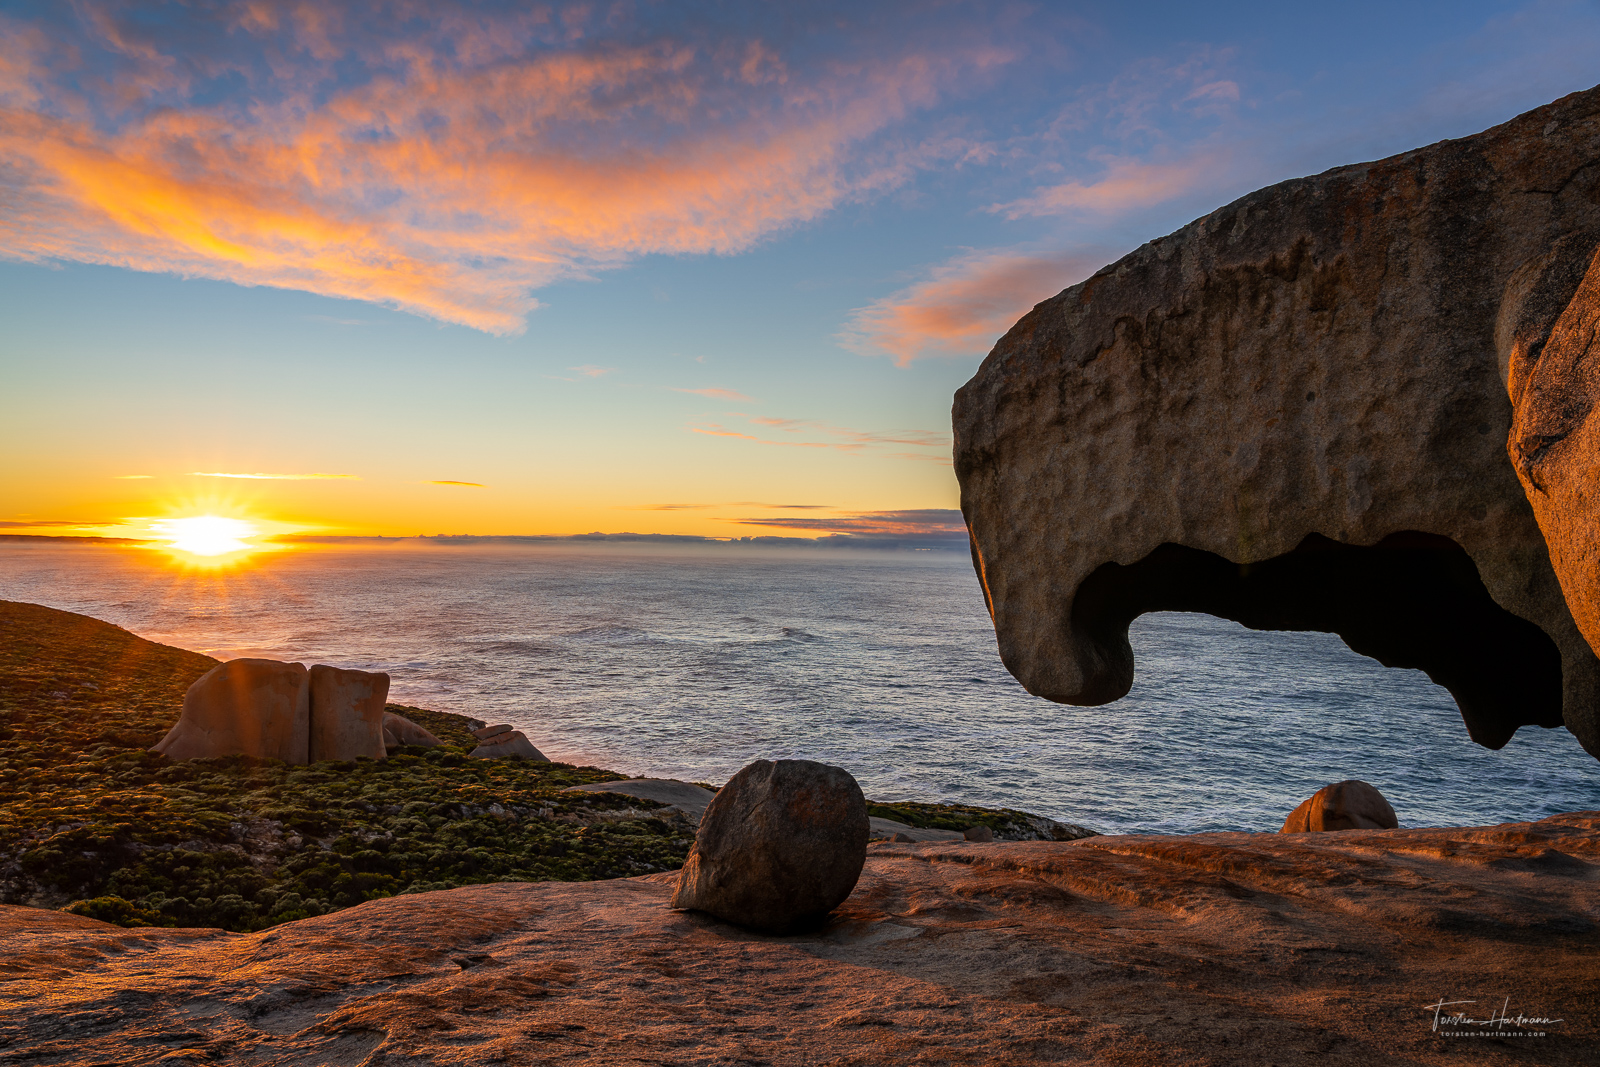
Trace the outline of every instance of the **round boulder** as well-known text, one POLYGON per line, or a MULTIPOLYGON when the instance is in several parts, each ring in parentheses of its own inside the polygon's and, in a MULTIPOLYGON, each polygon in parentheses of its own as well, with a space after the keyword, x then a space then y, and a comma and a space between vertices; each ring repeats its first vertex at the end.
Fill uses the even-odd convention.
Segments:
POLYGON ((762 761, 746 766, 719 791, 708 805, 670 905, 677 910, 700 910, 728 922, 759 931, 782 934, 815 927, 853 891, 864 865, 870 828, 865 799, 853 776, 840 768, 805 760, 762 761))
POLYGON ((1352 829, 1398 829, 1397 817, 1392 807, 1377 788, 1360 780, 1348 780, 1325 786, 1298 806, 1287 818, 1280 833, 1318 832, 1352 829))

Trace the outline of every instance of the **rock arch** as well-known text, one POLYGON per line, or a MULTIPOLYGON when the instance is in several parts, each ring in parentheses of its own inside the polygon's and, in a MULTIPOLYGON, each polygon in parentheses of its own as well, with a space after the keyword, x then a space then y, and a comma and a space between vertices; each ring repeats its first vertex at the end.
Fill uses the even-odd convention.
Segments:
POLYGON ((1599 473, 1588 425, 1600 381, 1585 362, 1600 320, 1600 88, 1565 98, 1484 133, 1262 189, 1144 247, 1035 308, 1004 336, 954 400, 955 464, 975 559, 1005 664, 1032 693, 1072 704, 1103 704, 1125 693, 1133 671, 1123 616, 1141 604, 1190 603, 1259 628, 1332 629, 1358 650, 1449 679, 1473 739, 1497 748, 1521 725, 1565 725, 1600 758, 1600 571, 1589 505, 1599 473), (1415 639, 1383 636, 1386 613, 1403 610, 1430 630, 1415 639), (1341 596, 1337 574, 1395 587, 1393 598, 1341 596), (1440 609, 1450 593, 1479 629, 1440 609))

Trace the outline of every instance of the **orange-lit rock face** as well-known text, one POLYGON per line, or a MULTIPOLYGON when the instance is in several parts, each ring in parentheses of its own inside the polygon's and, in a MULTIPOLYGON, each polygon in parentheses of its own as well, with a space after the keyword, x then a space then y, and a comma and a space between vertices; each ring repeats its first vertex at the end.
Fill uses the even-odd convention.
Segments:
POLYGON ((1495 827, 1304 834, 1107 835, 1080 842, 873 844, 855 890, 823 930, 780 938, 745 931, 699 913, 667 910, 676 872, 626 879, 481 885, 384 899, 247 935, 211 930, 123 929, 61 912, 0 905, 0 1025, 17 1062, 180 1063, 173 1050, 218 1050, 211 1063, 599 1064, 726 1063, 905 1065, 1016 1065, 1495 1064, 1592 1065, 1600 1028, 1594 1005, 1600 817, 1590 812, 1495 827), (1434 1028, 1434 1001, 1476 999, 1474 1018, 1485 1018, 1509 996, 1509 1015, 1564 1019, 1545 1039, 1448 1041, 1434 1028))
POLYGON ((383 736, 385 707, 390 680, 387 674, 314 665, 310 670, 311 715, 310 720, 310 761, 345 760, 363 757, 381 759, 386 758, 387 750, 383 736))
POLYGON ((174 759, 206 758, 231 754, 278 759, 295 764, 307 763, 309 738, 309 676, 303 664, 260 659, 240 658, 223 663, 197 680, 186 693, 181 717, 154 750, 174 759))
POLYGON ((1585 636, 1600 637, 1588 603, 1598 565, 1582 517, 1590 514, 1588 380, 1579 355, 1592 342, 1593 310, 1550 279, 1582 273, 1600 230, 1600 90, 1588 90, 1474 136, 1256 191, 1135 253, 1037 307, 1014 326, 955 397, 955 463, 975 558, 1006 665, 1031 692, 1062 702, 1095 706, 1124 696, 1134 677, 1127 625, 1144 611, 1200 610, 1262 629, 1326 630, 1387 665, 1422 668, 1455 695, 1473 740, 1498 748, 1522 725, 1565 726, 1600 757, 1600 661, 1585 636), (1530 369, 1502 378, 1503 348, 1541 320, 1552 337, 1530 369), (1520 467, 1507 461, 1506 440, 1518 449, 1507 382, 1532 381, 1517 417, 1542 442, 1520 467), (1546 486, 1525 493, 1519 473, 1546 486))
POLYGON ((1295 808, 1287 818, 1280 833, 1322 832, 1356 829, 1398 829, 1396 813, 1380 791, 1368 783, 1357 780, 1348 780, 1325 786, 1295 808))
POLYGON ((1600 650, 1600 509, 1600 423, 1594 411, 1600 395, 1600 258, 1595 235, 1583 234, 1569 240, 1522 272, 1502 313, 1502 366, 1515 415, 1506 447, 1548 545, 1551 561, 1577 625, 1593 647, 1600 650))

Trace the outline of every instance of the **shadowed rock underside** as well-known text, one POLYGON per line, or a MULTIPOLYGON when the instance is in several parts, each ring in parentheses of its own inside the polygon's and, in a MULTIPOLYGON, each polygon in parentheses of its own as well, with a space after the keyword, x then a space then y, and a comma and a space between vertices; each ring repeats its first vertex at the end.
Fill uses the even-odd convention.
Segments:
POLYGON ((1144 247, 1032 310, 998 344, 954 402, 955 460, 973 551, 1006 665, 1031 692, 1064 703, 1102 705, 1127 693, 1134 673, 1126 626, 1147 610, 1204 611, 1260 629, 1326 630, 1387 665, 1421 668, 1454 694, 1473 740, 1497 749, 1522 725, 1566 726, 1600 758, 1600 662, 1585 635, 1600 642, 1600 559, 1591 523, 1600 436, 1591 444, 1589 418, 1600 380, 1585 364, 1600 313, 1600 270, 1591 269, 1600 227, 1600 90, 1588 90, 1478 135, 1277 185, 1252 194, 1144 247))

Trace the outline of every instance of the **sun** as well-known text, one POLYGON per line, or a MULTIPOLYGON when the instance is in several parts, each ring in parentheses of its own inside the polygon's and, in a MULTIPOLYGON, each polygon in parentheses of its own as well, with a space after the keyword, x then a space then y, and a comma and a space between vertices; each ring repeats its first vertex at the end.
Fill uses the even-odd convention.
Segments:
POLYGON ((243 520, 211 515, 168 520, 160 524, 161 533, 168 538, 169 547, 200 556, 213 557, 255 548, 242 539, 257 535, 260 531, 252 524, 243 520))

